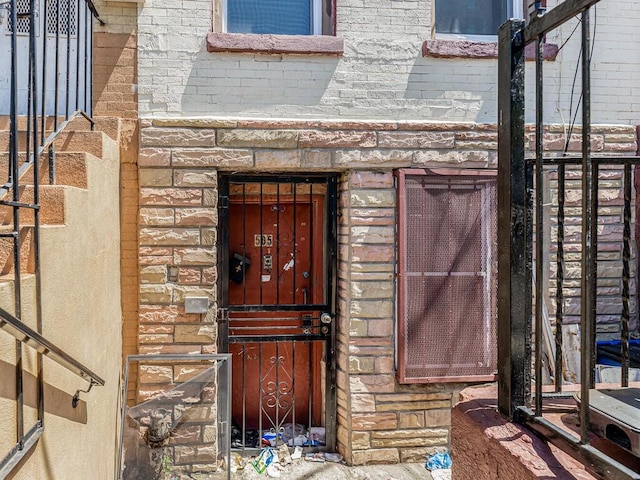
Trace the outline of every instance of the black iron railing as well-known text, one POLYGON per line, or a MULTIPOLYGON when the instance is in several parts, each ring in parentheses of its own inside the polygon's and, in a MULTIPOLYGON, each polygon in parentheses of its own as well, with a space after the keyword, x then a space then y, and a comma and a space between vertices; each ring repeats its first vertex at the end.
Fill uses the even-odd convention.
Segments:
POLYGON ((525 423, 548 440, 583 462, 588 469, 604 479, 640 479, 640 475, 592 446, 590 432, 592 425, 590 396, 595 396, 595 365, 598 269, 598 230, 599 226, 598 201, 601 175, 605 169, 617 170, 621 182, 622 206, 621 264, 620 315, 621 374, 620 389, 629 385, 629 357, 631 213, 632 166, 640 164, 640 157, 594 156, 591 151, 590 82, 591 40, 588 9, 599 0, 566 0, 552 10, 533 19, 526 27, 523 20, 511 20, 501 26, 499 33, 499 150, 498 225, 499 277, 498 319, 499 411, 511 419, 525 423), (582 79, 582 147, 580 156, 547 156, 544 151, 542 50, 544 35, 576 16, 581 15, 582 37, 581 63, 582 79), (562 396, 565 391, 563 372, 567 367, 563 360, 564 293, 566 288, 565 235, 567 177, 571 171, 579 182, 574 188, 579 191, 580 200, 575 206, 580 210, 579 253, 580 270, 579 289, 580 293, 579 328, 580 335, 578 408, 579 432, 574 435, 545 418, 545 397, 562 396), (555 244, 555 337, 549 342, 555 346, 554 355, 544 353, 545 316, 550 315, 545 306, 545 237, 552 226, 543 212, 551 200, 546 187, 552 175, 558 201, 554 209, 556 237, 555 244), (536 97, 535 158, 525 159, 524 47, 530 43, 536 43, 536 97), (545 369, 553 379, 553 385, 547 386, 543 383, 545 369))
MULTIPOLYGON (((16 337, 16 445, 0 462, 0 477, 5 478, 20 462, 42 434, 44 427, 44 394, 43 359, 45 355, 89 382, 91 386, 104 384, 103 380, 43 336, 42 327, 39 232, 40 228, 40 164, 43 154, 47 155, 49 163, 49 183, 55 182, 55 142, 60 132, 77 117, 84 117, 92 126, 93 24, 95 19, 102 24, 92 0, 12 0, 8 3, 10 38, 10 65, 6 65, 9 77, 9 112, 1 112, 9 115, 8 158, 6 176, 0 187, 0 207, 12 209, 12 223, 0 232, 0 237, 12 239, 13 245, 14 296, 13 314, 0 309, 0 328, 16 337), (21 220, 21 214, 25 209, 33 212, 31 251, 35 281, 35 329, 23 324, 21 234, 25 226, 21 220), (37 422, 25 433, 23 369, 23 343, 37 351, 37 422), (26 200, 21 197, 27 184, 32 188, 33 197, 26 200)), ((74 407, 77 403, 77 392, 74 398, 74 407)))

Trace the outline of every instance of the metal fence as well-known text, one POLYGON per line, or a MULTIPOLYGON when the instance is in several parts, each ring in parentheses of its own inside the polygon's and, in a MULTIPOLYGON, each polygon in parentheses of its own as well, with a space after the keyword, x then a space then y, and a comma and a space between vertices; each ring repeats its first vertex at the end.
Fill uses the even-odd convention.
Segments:
POLYGON ((640 163, 640 157, 616 157, 592 156, 590 148, 591 123, 590 112, 590 63, 591 47, 589 8, 599 0, 567 0, 547 13, 534 18, 527 26, 522 20, 511 20, 501 26, 499 33, 499 133, 498 236, 499 266, 498 321, 499 409, 506 417, 525 423, 548 440, 578 459, 590 470, 603 478, 638 479, 640 475, 590 445, 591 412, 589 397, 595 395, 595 365, 598 233, 598 201, 600 173, 605 166, 621 170, 623 204, 621 313, 621 388, 628 385, 629 361, 629 323, 632 166, 640 163), (582 151, 579 157, 549 157, 543 150, 543 36, 576 15, 580 15, 582 40, 581 70, 582 74, 582 151), (581 194, 580 299, 580 378, 578 397, 579 435, 574 435, 543 417, 545 397, 563 395, 563 341, 562 337, 564 276, 564 189, 568 170, 578 168, 581 194), (545 172, 553 168, 557 177, 558 202, 555 217, 557 227, 555 345, 555 357, 549 360, 553 363, 554 386, 547 395, 543 383, 543 320, 545 313, 543 300, 544 234, 550 228, 543 215, 546 199, 544 190, 545 172), (525 159, 524 84, 525 45, 536 43, 536 98, 535 159, 525 159))

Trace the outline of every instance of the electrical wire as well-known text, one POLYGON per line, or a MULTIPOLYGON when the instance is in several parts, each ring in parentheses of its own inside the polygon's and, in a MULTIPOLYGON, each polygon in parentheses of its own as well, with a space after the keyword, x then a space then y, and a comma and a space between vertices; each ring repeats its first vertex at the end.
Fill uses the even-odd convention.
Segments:
MULTIPOLYGON (((577 61, 573 79, 570 98, 569 115, 571 119, 568 132, 566 136, 564 149, 563 150, 563 155, 567 155, 571 137, 583 97, 582 92, 581 92, 576 105, 576 109, 572 117, 573 100, 577 79, 577 75, 580 62, 577 61)), ((590 64, 593 57, 597 27, 597 9, 595 4, 593 8, 594 14, 594 26, 592 38, 591 49, 588 59, 589 66, 590 64)), ((581 45, 578 57, 579 59, 582 54, 582 43, 581 45)), ((583 20, 578 19, 579 22, 574 29, 574 32, 583 20)), ((568 41, 570 37, 566 40, 568 41)))

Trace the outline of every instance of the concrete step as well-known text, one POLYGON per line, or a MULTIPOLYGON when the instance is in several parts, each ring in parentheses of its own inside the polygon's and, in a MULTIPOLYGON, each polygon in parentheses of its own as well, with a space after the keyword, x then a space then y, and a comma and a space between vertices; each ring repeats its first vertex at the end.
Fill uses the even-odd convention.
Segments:
MULTIPOLYGON (((79 152, 66 152, 56 152, 55 159, 55 172, 54 185, 64 185, 85 188, 87 187, 87 156, 91 154, 79 152)), ((43 185, 51 184, 49 176, 49 162, 47 153, 40 156, 39 170, 40 184, 43 185)), ((0 172, 8 172, 8 153, 0 153, 0 172)), ((26 171, 21 179, 21 184, 31 184, 33 181, 33 167, 26 171)), ((26 154, 22 153, 18 157, 20 165, 26 161, 26 154)))
MULTIPOLYGON (((94 117, 94 126, 93 130, 98 131, 102 131, 108 135, 113 139, 117 139, 119 124, 119 119, 116 117, 94 117)), ((81 116, 72 120, 66 129, 76 131, 91 131, 91 123, 85 118, 81 116)), ((10 125, 10 120, 8 115, 0 115, 0 131, 9 131, 10 125)), ((45 127, 48 136, 53 131, 54 125, 54 116, 47 116, 45 123, 45 127)), ((18 130, 26 133, 27 127, 27 116, 18 116, 18 130)), ((64 116, 59 116, 57 123, 58 127, 63 124, 65 120, 64 116)), ((39 120, 38 127, 41 128, 41 120, 39 120)))
MULTIPOLYGON (((105 132, 97 131, 65 131, 59 133, 54 143, 56 151, 83 152, 90 153, 100 158, 103 150, 103 144, 107 141, 105 138, 111 140, 105 132)), ((9 149, 9 139, 10 135, 8 131, 0 131, 0 152, 7 152, 9 149)), ((18 147, 20 151, 26 150, 27 142, 26 130, 18 132, 18 147)))

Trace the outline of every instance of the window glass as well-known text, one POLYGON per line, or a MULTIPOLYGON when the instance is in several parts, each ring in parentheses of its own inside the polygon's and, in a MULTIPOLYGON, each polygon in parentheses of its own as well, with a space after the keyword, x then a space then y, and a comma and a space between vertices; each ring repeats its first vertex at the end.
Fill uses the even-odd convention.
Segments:
POLYGON ((436 0, 435 16, 436 20, 436 33, 472 35, 497 35, 498 27, 509 17, 508 0, 436 0))
POLYGON ((233 33, 275 34, 294 35, 308 35, 312 33, 312 2, 308 0, 227 0, 227 31, 233 33))

